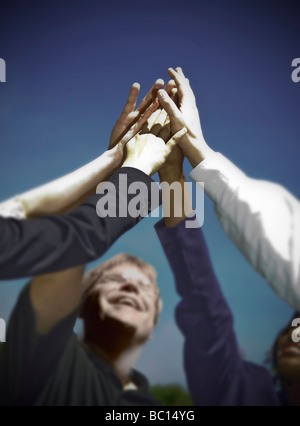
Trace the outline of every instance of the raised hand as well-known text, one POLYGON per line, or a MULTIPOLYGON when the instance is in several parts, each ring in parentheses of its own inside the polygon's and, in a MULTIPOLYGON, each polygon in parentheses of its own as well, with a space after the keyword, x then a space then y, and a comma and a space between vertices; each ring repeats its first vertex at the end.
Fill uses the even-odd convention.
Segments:
POLYGON ((208 154, 211 150, 204 139, 201 127, 199 115, 194 94, 190 86, 189 81, 185 76, 181 68, 176 68, 176 70, 170 68, 168 71, 170 76, 174 79, 177 87, 178 107, 165 90, 158 90, 158 98, 161 105, 166 111, 170 117, 171 129, 172 135, 184 126, 188 129, 186 134, 179 143, 179 146, 182 150, 184 154, 189 160, 193 167, 197 166, 208 154))
MULTIPOLYGON (((172 180, 175 181, 179 179, 183 174, 183 164, 184 156, 182 150, 176 145, 162 166, 159 171, 159 176, 161 181, 168 181, 172 180)), ((150 128, 150 133, 162 139, 166 142, 171 138, 171 126, 170 119, 167 113, 163 108, 155 112, 160 112, 156 117, 156 119, 152 124, 150 128)))
MULTIPOLYGON (((154 84, 137 109, 136 108, 137 99, 140 91, 140 86, 138 83, 134 83, 131 88, 126 104, 123 110, 112 131, 109 145, 109 149, 113 148, 122 138, 127 132, 141 117, 147 109, 157 97, 157 93, 159 89, 163 88, 164 84, 164 80, 158 79, 154 84)), ((148 120, 149 116, 143 123, 148 120)), ((154 108, 152 112, 156 111, 154 108)))
POLYGON ((120 166, 124 158, 124 147, 134 136, 138 134, 147 121, 147 120, 151 118, 152 114, 154 113, 158 106, 158 102, 159 101, 155 100, 138 119, 125 133, 119 141, 115 145, 115 146, 108 149, 107 153, 110 157, 116 168, 120 166))
MULTIPOLYGON (((189 192, 186 186, 186 180, 184 175, 183 166, 184 155, 178 144, 173 147, 172 151, 158 171, 161 183, 162 195, 162 200, 165 226, 170 227, 175 226, 186 217, 190 215, 193 210, 189 192), (175 182, 174 192, 170 190, 170 185, 173 185, 175 182), (176 190, 177 197, 175 194, 176 190)), ((171 137, 171 128, 169 116, 165 110, 161 109, 150 129, 150 133, 166 141, 171 137)), ((176 97, 173 92, 173 97, 176 103, 176 97)))
POLYGON ((162 139, 150 133, 135 136, 126 144, 125 153, 125 160, 122 167, 133 167, 138 169, 151 176, 159 170, 165 162, 168 157, 172 152, 176 145, 185 134, 188 129, 183 128, 173 136, 167 143, 162 139))
MULTIPOLYGON (((157 97, 158 90, 164 86, 164 80, 158 79, 136 109, 136 104, 140 89, 140 85, 138 83, 134 83, 131 88, 127 101, 122 113, 117 122, 112 132, 108 151, 107 151, 115 165, 116 168, 121 164, 124 159, 124 147, 130 139, 131 139, 138 133, 144 130, 148 133, 148 129, 149 123, 153 123, 157 116, 159 104, 156 95, 157 97)), ((171 95, 173 90, 175 89, 175 81, 171 79, 165 87, 165 91, 171 95)))

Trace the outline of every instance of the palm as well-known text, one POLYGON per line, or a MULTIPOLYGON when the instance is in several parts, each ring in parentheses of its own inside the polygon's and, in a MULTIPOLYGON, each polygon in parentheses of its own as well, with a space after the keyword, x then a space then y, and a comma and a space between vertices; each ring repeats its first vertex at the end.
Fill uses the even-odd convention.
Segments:
POLYGON ((136 83, 133 84, 130 91, 126 104, 123 110, 112 131, 110 139, 109 148, 110 149, 116 146, 117 144, 129 130, 139 119, 144 113, 154 100, 156 98, 158 90, 162 88, 164 84, 163 80, 158 79, 154 84, 137 109, 136 108, 137 99, 140 91, 140 85, 136 83))
POLYGON ((122 138, 130 128, 136 121, 139 116, 139 112, 137 111, 133 111, 129 113, 128 114, 123 112, 119 118, 117 122, 112 131, 110 139, 109 148, 110 149, 116 146, 116 145, 122 138))

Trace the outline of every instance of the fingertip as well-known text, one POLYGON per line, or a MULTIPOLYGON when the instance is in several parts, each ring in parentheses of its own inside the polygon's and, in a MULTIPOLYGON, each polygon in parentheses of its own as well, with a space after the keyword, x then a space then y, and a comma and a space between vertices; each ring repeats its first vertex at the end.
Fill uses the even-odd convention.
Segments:
POLYGON ((160 89, 158 92, 158 95, 162 98, 164 99, 165 97, 166 99, 167 93, 164 89, 160 89))
POLYGON ((187 128, 185 127, 182 128, 182 129, 177 132, 177 136, 180 137, 186 133, 187 132, 187 128))
POLYGON ((140 89, 140 84, 136 82, 135 81, 132 85, 132 88, 135 88, 140 89))
POLYGON ((182 127, 184 128, 180 131, 183 132, 181 134, 183 135, 187 133, 187 128, 186 127, 182 127))
POLYGON ((158 79, 155 81, 155 85, 158 86, 163 86, 164 84, 164 80, 162 79, 158 79))
POLYGON ((158 91, 157 96, 159 102, 163 107, 167 102, 167 94, 165 90, 162 89, 158 91))
POLYGON ((176 84, 174 80, 172 78, 167 84, 164 89, 169 93, 173 89, 176 87, 176 84))

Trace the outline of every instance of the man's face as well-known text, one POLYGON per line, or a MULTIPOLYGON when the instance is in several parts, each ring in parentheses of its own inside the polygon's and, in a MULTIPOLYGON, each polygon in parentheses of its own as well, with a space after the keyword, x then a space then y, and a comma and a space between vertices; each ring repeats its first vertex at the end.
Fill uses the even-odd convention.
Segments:
POLYGON ((292 338, 292 334, 296 327, 290 327, 278 339, 276 356, 277 358, 277 367, 280 375, 286 379, 291 380, 300 380, 300 342, 293 342, 292 338))
POLYGON ((155 326, 154 320, 156 315, 156 310, 158 294, 158 290, 156 286, 144 272, 136 265, 129 263, 123 263, 106 271, 95 285, 94 285, 90 295, 97 304, 99 320, 120 327, 120 330, 127 330, 134 333, 135 338, 139 341, 143 342, 149 339, 155 326))

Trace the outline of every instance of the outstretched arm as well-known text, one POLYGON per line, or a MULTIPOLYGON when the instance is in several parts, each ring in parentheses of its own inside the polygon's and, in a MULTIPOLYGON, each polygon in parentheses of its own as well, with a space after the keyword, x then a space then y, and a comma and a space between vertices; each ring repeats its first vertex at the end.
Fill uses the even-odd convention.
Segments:
POLYGON ((241 358, 234 330, 233 319, 230 309, 224 297, 214 272, 209 254, 201 228, 188 229, 185 223, 190 219, 185 219, 174 227, 167 227, 161 222, 156 226, 156 230, 175 278, 176 288, 182 300, 177 307, 176 314, 177 323, 185 339, 184 350, 184 366, 190 391, 195 404, 203 406, 209 405, 216 406, 223 405, 279 405, 271 377, 265 369, 245 361, 241 358))
POLYGON ((135 194, 129 191, 130 185, 137 182, 143 183, 147 190, 140 194, 140 212, 147 214, 158 205, 151 201, 151 186, 152 180, 148 177, 159 170, 178 141, 187 130, 182 128, 166 145, 163 140, 152 135, 143 135, 137 136, 129 143, 123 167, 113 174, 109 181, 115 190, 108 194, 99 191, 100 195, 93 195, 82 205, 72 212, 66 215, 53 215, 31 220, 17 221, 19 220, 0 218, 0 278, 5 279, 31 276, 60 271, 94 260, 103 254, 113 243, 117 238, 140 221, 142 217, 140 213, 133 217, 128 213, 124 218, 119 212, 128 211, 128 207, 135 194), (116 215, 97 217, 97 206, 101 204, 100 200, 105 197, 107 203, 107 197, 113 197, 111 204, 122 203, 117 206, 116 215), (120 183, 120 174, 126 174, 126 189, 120 183), (123 197, 119 194, 126 190, 129 197, 123 197))
POLYGON ((72 210, 85 201, 88 197, 94 193, 98 183, 108 178, 112 173, 118 164, 117 157, 107 151, 98 158, 75 171, 55 180, 17 196, 0 204, 0 215, 3 217, 14 217, 22 219, 32 219, 51 214, 63 214, 72 210))
POLYGON ((155 227, 175 278, 177 291, 182 299, 176 310, 176 319, 185 339, 184 354, 184 364, 188 385, 195 404, 200 405, 258 405, 263 404, 277 405, 278 403, 271 378, 265 370, 250 363, 244 362, 241 357, 235 335, 231 311, 223 295, 214 271, 203 234, 200 228, 187 229, 187 222, 192 212, 191 201, 187 190, 184 186, 185 179, 182 167, 182 155, 179 148, 177 152, 173 152, 165 164, 164 168, 160 170, 160 180, 172 184, 181 185, 185 196, 180 198, 178 188, 175 196, 171 198, 167 216, 155 227))
MULTIPOLYGON (((175 226, 191 214, 193 210, 189 194, 183 169, 183 164, 184 156, 181 149, 180 150, 179 145, 186 136, 187 130, 185 127, 178 131, 181 132, 186 129, 185 134, 178 140, 177 147, 176 145, 158 172, 161 184, 162 199, 162 203, 164 218, 165 227, 170 227, 175 226)), ((162 139, 166 142, 171 136, 170 121, 166 111, 162 109, 153 121, 148 124, 150 133, 153 134, 162 139)))
POLYGON ((162 87, 163 82, 158 80, 141 103, 137 114, 132 113, 133 102, 135 106, 138 93, 136 84, 132 87, 125 107, 115 126, 111 137, 109 149, 96 159, 75 171, 49 183, 31 190, 0 204, 0 216, 5 217, 14 217, 20 219, 30 219, 52 214, 64 214, 76 208, 95 192, 97 185, 101 182, 109 178, 113 173, 121 164, 123 160, 124 147, 129 140, 137 134, 148 119, 157 108, 158 105, 152 102, 153 101, 158 89, 162 87))
POLYGON ((164 91, 159 91, 158 97, 161 104, 169 114, 173 132, 184 125, 188 128, 187 134, 178 144, 189 160, 194 169, 190 176, 194 182, 204 182, 205 190, 215 204, 215 209, 220 222, 226 233, 251 264, 266 280, 280 297, 297 310, 300 310, 300 202, 284 188, 274 183, 252 179, 247 176, 222 155, 213 151, 207 144, 203 136, 194 95, 189 84, 181 69, 177 67, 176 71, 169 68, 169 73, 174 79, 178 89, 179 109, 164 91))
MULTIPOLYGON (((141 220, 140 216, 134 218, 130 216, 119 218, 118 214, 114 217, 98 217, 96 209, 98 204, 104 196, 107 200, 107 194, 94 194, 83 204, 67 215, 52 215, 30 220, 20 220, 0 218, 0 279, 12 279, 60 271, 95 260, 99 257, 125 232, 130 229, 141 220)), ((114 186, 116 192, 109 195, 121 201, 118 208, 123 210, 127 208, 127 201, 119 197, 120 191, 120 173, 126 175, 127 191, 131 183, 138 181, 144 182, 148 189, 147 193, 143 194, 142 207, 149 213, 152 179, 136 168, 123 168, 113 174, 109 180, 110 184, 114 186)), ((134 196, 128 195, 128 203, 134 196)))

